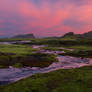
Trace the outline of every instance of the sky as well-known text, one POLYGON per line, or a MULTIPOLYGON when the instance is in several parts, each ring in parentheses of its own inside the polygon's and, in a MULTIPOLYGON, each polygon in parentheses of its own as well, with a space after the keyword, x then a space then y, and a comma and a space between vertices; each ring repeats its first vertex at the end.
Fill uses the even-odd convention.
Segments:
POLYGON ((26 34, 33 33, 36 37, 40 37, 57 36, 61 36, 66 33, 69 32, 82 33, 87 32, 92 30, 92 0, 0 0, 0 36, 10 36, 20 34, 26 34))

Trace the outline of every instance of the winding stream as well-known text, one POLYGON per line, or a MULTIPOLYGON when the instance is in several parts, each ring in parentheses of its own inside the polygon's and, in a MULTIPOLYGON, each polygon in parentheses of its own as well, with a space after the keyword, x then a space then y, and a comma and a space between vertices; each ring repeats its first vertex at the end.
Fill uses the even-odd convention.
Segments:
MULTIPOLYGON (((92 65, 92 59, 90 58, 79 58, 81 57, 77 58, 79 57, 65 56, 57 55, 57 57, 59 61, 60 62, 56 62, 52 63, 49 67, 41 68, 34 67, 30 68, 29 67, 23 68, 20 69, 11 67, 6 69, 0 69, 0 85, 4 85, 6 84, 15 82, 21 79, 26 78, 35 74, 40 73, 44 73, 54 71, 60 69, 65 69, 78 68, 83 66, 87 66, 92 65)), ((51 53, 55 54, 62 53, 62 52, 55 51, 57 52, 53 51, 48 51, 44 52, 43 50, 44 53, 49 53, 53 54, 51 53)), ((40 49, 40 46, 36 46, 32 47, 35 48, 40 49)))

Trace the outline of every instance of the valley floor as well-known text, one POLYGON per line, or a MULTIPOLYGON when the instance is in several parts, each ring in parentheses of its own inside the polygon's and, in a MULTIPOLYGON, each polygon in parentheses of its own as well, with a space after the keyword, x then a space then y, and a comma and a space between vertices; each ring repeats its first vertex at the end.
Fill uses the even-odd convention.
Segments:
MULTIPOLYGON (((78 45, 72 46, 74 45, 68 46, 62 46, 44 45, 45 44, 39 45, 32 45, 28 44, 24 45, 17 44, 17 45, 6 44, 1 44, 0 47, 0 70, 0 82, 2 86, 0 86, 0 92, 92 92, 92 58, 92 46, 82 45, 78 45), (10 60, 14 61, 11 64, 10 60), (33 59, 30 59, 30 55, 31 57, 33 59), (26 65, 26 67, 24 66, 22 65, 26 65), (26 59, 25 60, 25 61, 22 60, 26 59), (24 57, 27 56, 26 58, 24 57), (29 62, 24 62, 27 61, 29 62), (12 84, 7 84, 10 83, 12 84), (28 58, 29 56, 29 60, 28 58), (39 64, 39 68, 38 66, 39 64)), ((48 43, 53 42, 55 44, 52 40, 48 43)), ((45 40, 48 41, 50 40, 45 40)), ((71 42, 70 40, 70 42, 69 45, 71 42)))

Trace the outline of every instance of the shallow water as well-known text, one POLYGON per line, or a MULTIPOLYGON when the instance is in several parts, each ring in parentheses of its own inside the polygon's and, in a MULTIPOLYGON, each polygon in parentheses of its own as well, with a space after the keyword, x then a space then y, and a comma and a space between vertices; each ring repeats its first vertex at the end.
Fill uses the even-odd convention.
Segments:
POLYGON ((0 44, 2 44, 9 45, 13 43, 9 42, 0 42, 0 44))
POLYGON ((3 85, 14 82, 19 80, 33 75, 39 73, 44 73, 49 72, 60 69, 66 69, 77 68, 82 66, 86 66, 91 64, 92 59, 86 58, 83 59, 69 56, 59 56, 57 57, 59 61, 60 62, 55 62, 48 67, 42 68, 27 68, 29 67, 18 69, 19 68, 14 68, 0 69, 0 85, 3 85))

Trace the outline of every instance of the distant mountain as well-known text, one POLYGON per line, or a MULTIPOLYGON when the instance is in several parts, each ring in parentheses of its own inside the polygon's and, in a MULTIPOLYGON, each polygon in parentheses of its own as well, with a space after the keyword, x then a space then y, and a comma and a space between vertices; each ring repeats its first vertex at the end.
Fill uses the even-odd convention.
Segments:
POLYGON ((92 38, 92 31, 90 31, 81 35, 82 37, 91 38, 92 38))
POLYGON ((82 34, 74 34, 74 32, 69 32, 64 35, 63 38, 67 37, 71 37, 84 38, 92 38, 92 31, 87 32, 82 34))
POLYGON ((11 38, 34 38, 36 37, 32 34, 20 34, 22 35, 17 35, 11 38))
POLYGON ((74 36, 75 34, 73 32, 69 32, 67 33, 62 37, 70 36, 74 36))

